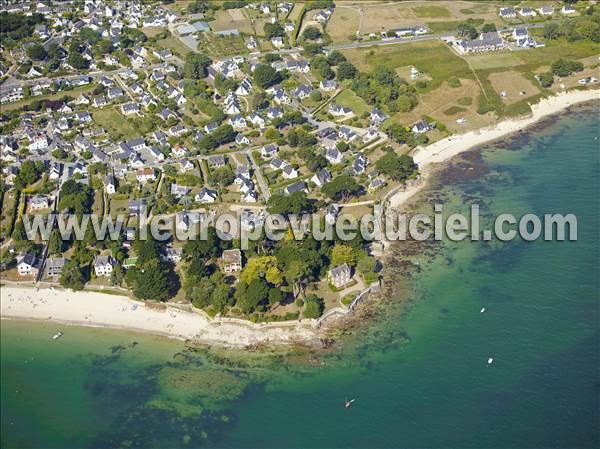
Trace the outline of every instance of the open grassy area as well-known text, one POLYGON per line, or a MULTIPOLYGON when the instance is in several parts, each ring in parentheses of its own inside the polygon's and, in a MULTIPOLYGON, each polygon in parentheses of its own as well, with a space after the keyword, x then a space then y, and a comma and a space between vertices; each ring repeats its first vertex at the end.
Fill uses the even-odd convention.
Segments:
POLYGON ((464 131, 490 124, 493 120, 493 115, 477 115, 477 102, 471 99, 481 96, 481 89, 478 83, 471 79, 461 79, 461 85, 454 89, 446 83, 431 91, 419 95, 419 103, 412 111, 404 113, 398 113, 391 117, 392 121, 407 125, 411 125, 424 116, 428 116, 443 123, 452 131, 464 131), (455 121, 460 118, 466 118, 469 125, 458 125, 455 121), (469 98, 472 103, 466 102, 464 98, 469 98))
POLYGON ((129 203, 127 199, 119 200, 112 198, 109 201, 110 207, 109 211, 112 218, 116 218, 118 214, 122 214, 127 215, 128 213, 128 205, 129 203))
POLYGON ((164 31, 165 31, 166 27, 143 27, 141 30, 146 36, 150 38, 154 37, 164 31))
POLYGON ((504 91, 507 96, 502 98, 502 101, 507 104, 511 104, 525 99, 531 97, 540 93, 539 84, 535 84, 521 73, 513 71, 505 71, 503 72, 493 73, 489 75, 489 79, 496 93, 500 95, 504 91), (521 95, 522 91, 525 94, 521 95))
POLYGON ((370 112, 371 108, 363 99, 358 96, 350 89, 345 89, 336 96, 334 101, 341 105, 349 108, 358 116, 362 115, 365 112, 370 112))
POLYGON ((92 213, 98 215, 103 215, 104 211, 104 204, 103 189, 99 189, 95 191, 94 196, 94 201, 92 207, 92 213))
POLYGON ((105 129, 114 139, 118 140, 119 137, 126 139, 134 138, 134 137, 139 136, 139 133, 128 120, 126 120, 120 112, 114 108, 110 107, 93 111, 92 116, 93 120, 101 127, 105 129))
POLYGON ((334 42, 346 42, 351 41, 351 38, 355 35, 360 23, 360 16, 358 10, 351 8, 337 7, 334 12, 327 25, 327 32, 334 42))
POLYGON ((294 7, 292 10, 289 14, 287 19, 291 22, 295 22, 298 18, 301 12, 304 5, 304 3, 296 3, 295 2, 294 7))
POLYGON ((428 89, 432 90, 439 86, 445 81, 452 77, 472 79, 474 77, 466 61, 450 50, 447 45, 439 41, 426 41, 415 43, 369 48, 361 48, 342 51, 347 58, 362 71, 368 71, 378 65, 385 65, 393 69, 405 66, 414 66, 421 72, 427 73, 431 78, 428 89))
POLYGON ((451 13, 446 7, 437 5, 429 5, 427 6, 420 6, 412 7, 412 10, 417 17, 426 18, 442 18, 451 17, 451 13))
POLYGON ((165 48, 169 48, 175 54, 181 57, 185 57, 189 53, 191 52, 190 48, 188 47, 176 37, 172 35, 164 39, 158 40, 157 43, 160 47, 165 48))

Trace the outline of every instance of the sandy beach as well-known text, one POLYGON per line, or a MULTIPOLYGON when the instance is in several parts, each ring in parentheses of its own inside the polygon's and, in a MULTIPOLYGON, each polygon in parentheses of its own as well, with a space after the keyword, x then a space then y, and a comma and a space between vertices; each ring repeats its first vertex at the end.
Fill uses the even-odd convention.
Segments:
POLYGON ((210 319, 205 314, 169 305, 147 304, 122 296, 92 292, 75 292, 56 289, 38 289, 21 287, 3 286, 0 301, 0 314, 3 319, 23 319, 51 321, 57 322, 57 331, 61 329, 59 323, 93 327, 106 327, 151 333, 183 340, 192 340, 199 343, 238 347, 261 343, 289 344, 307 342, 315 339, 316 331, 313 327, 313 320, 304 320, 300 323, 286 325, 274 324, 258 324, 230 319, 210 319))
POLYGON ((581 90, 561 93, 542 100, 538 103, 531 105, 532 112, 529 116, 503 121, 493 126, 483 128, 462 134, 450 136, 425 147, 419 147, 411 154, 419 167, 421 181, 413 183, 406 188, 395 193, 388 198, 390 207, 399 208, 409 200, 426 185, 434 164, 442 163, 461 153, 469 150, 479 145, 491 142, 523 130, 547 117, 561 112, 573 105, 600 99, 600 90, 581 90))

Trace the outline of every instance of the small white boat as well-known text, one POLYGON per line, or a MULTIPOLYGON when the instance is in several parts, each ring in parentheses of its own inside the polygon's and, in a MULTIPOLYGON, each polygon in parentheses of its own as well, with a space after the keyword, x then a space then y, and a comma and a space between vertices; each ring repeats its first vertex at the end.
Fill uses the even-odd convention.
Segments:
POLYGON ((60 331, 59 332, 55 334, 52 338, 54 340, 56 340, 63 336, 63 333, 64 332, 60 331))
POLYGON ((349 402, 346 398, 345 403, 345 407, 346 409, 350 408, 355 400, 356 399, 351 399, 349 402))
POLYGON ((492 364, 494 360, 494 359, 490 357, 487 362, 488 364, 492 364))
POLYGON ((484 306, 480 311, 480 313, 484 313, 486 309, 484 306))

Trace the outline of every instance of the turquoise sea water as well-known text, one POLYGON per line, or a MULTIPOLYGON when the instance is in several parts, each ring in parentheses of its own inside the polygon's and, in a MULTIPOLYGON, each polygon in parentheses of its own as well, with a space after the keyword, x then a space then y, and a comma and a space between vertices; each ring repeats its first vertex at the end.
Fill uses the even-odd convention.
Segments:
POLYGON ((396 447, 477 448, 600 447, 600 430, 599 231, 600 154, 598 106, 580 109, 512 139, 469 154, 451 163, 424 197, 441 199, 447 212, 464 211, 473 200, 479 204, 485 217, 501 213, 574 213, 578 220, 578 242, 445 242, 432 260, 421 260, 422 269, 410 283, 408 310, 393 299, 377 322, 356 332, 334 351, 318 357, 320 364, 306 365, 307 355, 285 356, 236 355, 225 361, 222 351, 186 351, 181 344, 159 338, 106 330, 68 328, 59 342, 49 340, 57 325, 1 322, 1 447, 69 448, 74 447, 262 447, 271 448, 396 447), (345 397, 357 399, 349 411, 343 406, 345 397))

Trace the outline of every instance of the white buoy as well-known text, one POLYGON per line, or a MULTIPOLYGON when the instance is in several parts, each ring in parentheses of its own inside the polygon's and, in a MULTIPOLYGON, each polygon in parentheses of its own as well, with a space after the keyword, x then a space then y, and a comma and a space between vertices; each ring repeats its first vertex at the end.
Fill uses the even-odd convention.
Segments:
POLYGON ((487 362, 488 364, 492 364, 494 360, 494 359, 490 357, 487 362))
POLYGON ((484 306, 480 311, 480 313, 484 313, 486 309, 485 308, 484 306))

